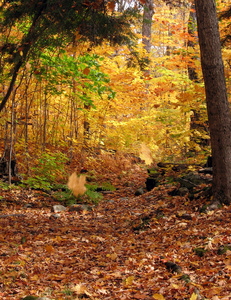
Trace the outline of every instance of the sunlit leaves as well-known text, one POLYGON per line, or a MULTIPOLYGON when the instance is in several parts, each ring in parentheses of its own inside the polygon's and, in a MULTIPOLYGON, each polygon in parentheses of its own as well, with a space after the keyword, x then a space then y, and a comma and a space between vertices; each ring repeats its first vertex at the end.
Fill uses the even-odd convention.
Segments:
MULTIPOLYGON (((40 56, 40 61, 39 66, 34 66, 34 73, 39 81, 44 81, 46 84, 45 90, 54 95, 64 94, 67 88, 73 88, 74 85, 78 84, 78 91, 76 91, 76 96, 81 100, 92 105, 93 107, 93 101, 88 91, 90 91, 99 95, 105 94, 112 95, 113 91, 108 87, 109 77, 100 70, 99 57, 93 54, 92 56, 85 54, 84 56, 80 55, 76 58, 71 55, 67 55, 65 51, 61 51, 60 55, 52 56, 51 51, 44 51, 40 56)), ((33 67, 33 62, 31 62, 31 63, 33 67)))

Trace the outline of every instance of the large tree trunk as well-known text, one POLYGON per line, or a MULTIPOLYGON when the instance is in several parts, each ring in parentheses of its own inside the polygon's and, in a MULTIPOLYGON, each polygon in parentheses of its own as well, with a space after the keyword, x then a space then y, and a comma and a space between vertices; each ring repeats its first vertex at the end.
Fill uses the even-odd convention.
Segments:
POLYGON ((206 98, 211 140, 211 144, 213 161, 213 202, 229 204, 231 203, 231 122, 230 107, 227 98, 227 94, 223 62, 221 52, 221 48, 219 30, 216 9, 215 0, 196 0, 196 7, 198 31, 199 41, 201 53, 201 62, 205 86, 206 98))

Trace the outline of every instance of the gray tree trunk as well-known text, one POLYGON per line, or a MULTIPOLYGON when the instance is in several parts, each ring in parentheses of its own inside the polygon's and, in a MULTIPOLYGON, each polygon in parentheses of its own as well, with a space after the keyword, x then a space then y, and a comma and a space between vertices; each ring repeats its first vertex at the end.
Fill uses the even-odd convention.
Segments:
POLYGON ((151 47, 151 31, 152 21, 152 17, 154 13, 153 4, 153 0, 146 0, 146 2, 144 6, 143 18, 142 31, 142 41, 147 52, 150 53, 151 47))
POLYGON ((223 62, 221 52, 220 36, 216 10, 215 0, 196 0, 196 6, 198 33, 201 53, 201 62, 205 86, 206 98, 211 140, 211 144, 213 161, 213 202, 217 204, 218 203, 231 204, 231 123, 230 106, 227 98, 227 94, 223 62))
MULTIPOLYGON (((193 115, 191 115, 191 120, 190 124, 191 136, 190 140, 192 144, 190 150, 190 152, 194 153, 198 151, 194 149, 196 144, 198 144, 199 145, 201 149, 205 150, 210 144, 210 138, 204 138, 205 135, 209 135, 208 122, 204 120, 204 110, 202 111, 192 106, 192 109, 193 115)), ((197 35, 197 21, 195 7, 195 0, 191 5, 191 6, 188 23, 188 32, 189 36, 195 39, 195 40, 189 39, 187 42, 187 46, 188 48, 192 48, 194 49, 197 43, 196 39, 195 38, 197 35)), ((194 82, 198 83, 200 82, 198 79, 198 75, 194 67, 189 65, 188 68, 188 75, 190 80, 194 82)))
MULTIPOLYGON (((197 30, 196 21, 197 23, 196 19, 195 4, 194 1, 191 5, 191 6, 188 23, 188 33, 190 37, 195 37, 196 35, 197 30)), ((198 76, 195 70, 196 69, 188 65, 188 71, 189 79, 193 81, 198 82, 198 76)), ((194 49, 195 47, 195 42, 189 39, 187 43, 188 48, 191 47, 194 49)))

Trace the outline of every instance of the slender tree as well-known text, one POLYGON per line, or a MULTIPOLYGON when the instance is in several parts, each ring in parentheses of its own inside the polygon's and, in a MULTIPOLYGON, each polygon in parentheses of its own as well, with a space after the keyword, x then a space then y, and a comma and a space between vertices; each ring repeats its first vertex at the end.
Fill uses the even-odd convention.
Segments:
POLYGON ((227 98, 227 94, 224 69, 221 51, 221 47, 219 30, 215 0, 195 0, 196 8, 198 32, 201 55, 201 63, 205 86, 206 98, 209 125, 210 129, 211 143, 213 162, 213 207, 217 207, 218 203, 231 204, 231 123, 230 106, 227 98))
MULTIPOLYGON (((197 32, 196 23, 196 17, 195 4, 194 1, 191 5, 190 14, 189 12, 188 29, 188 33, 190 37, 195 38, 196 32, 197 32)), ((195 68, 191 66, 188 66, 188 71, 189 79, 196 82, 198 81, 198 75, 196 72, 195 68)), ((196 43, 193 39, 189 39, 187 42, 187 47, 190 48, 190 47, 194 49, 195 47, 195 43, 196 43)))
POLYGON ((3 97, 0 97, 0 112, 2 111, 11 95, 21 68, 30 58, 35 59, 44 49, 48 48, 52 45, 59 48, 75 39, 77 34, 84 39, 88 39, 92 43, 97 44, 101 43, 104 39, 108 39, 112 43, 124 43, 129 41, 129 37, 132 33, 128 30, 130 27, 126 12, 117 16, 111 14, 106 7, 111 1, 81 0, 26 0, 22 1, 1 1, 0 6, 0 31, 3 37, 0 43, 0 62, 5 61, 5 66, 0 63, 0 75, 4 75, 9 81, 9 85, 3 97), (19 38, 17 42, 11 36, 12 28, 16 26, 24 29, 18 35, 19 38))
POLYGON ((152 17, 154 13, 153 2, 153 0, 146 0, 145 2, 143 16, 142 35, 142 41, 147 52, 150 53, 151 47, 151 31, 152 21, 152 17))
MULTIPOLYGON (((210 139, 204 137, 209 135, 208 126, 208 122, 204 120, 205 118, 206 111, 196 107, 192 106, 193 115, 191 115, 191 121, 190 125, 191 133, 191 140, 192 144, 190 150, 190 151, 194 152, 196 151, 194 145, 199 145, 201 149, 210 145, 210 139)), ((188 33, 190 38, 188 39, 187 44, 188 49, 195 49, 197 42, 196 38, 197 36, 197 23, 195 7, 195 2, 192 2, 190 10, 188 24, 188 33)), ((188 73, 189 79, 195 83, 199 83, 200 81, 195 67, 189 64, 188 67, 188 73)), ((198 55, 194 54, 194 58, 192 57, 193 61, 197 59, 197 56, 198 55)))

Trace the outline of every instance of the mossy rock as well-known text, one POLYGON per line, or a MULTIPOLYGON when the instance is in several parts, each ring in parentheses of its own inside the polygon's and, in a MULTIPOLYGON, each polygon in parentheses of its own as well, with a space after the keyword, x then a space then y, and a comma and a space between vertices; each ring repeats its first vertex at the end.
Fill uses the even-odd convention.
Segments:
POLYGON ((231 251, 231 245, 221 245, 218 250, 217 253, 219 255, 225 254, 227 251, 231 251))
POLYGON ((191 280, 188 274, 183 274, 180 278, 180 280, 182 280, 186 282, 187 283, 191 282, 191 280))
POLYGON ((199 248, 194 248, 193 250, 197 256, 198 254, 199 257, 203 257, 206 252, 208 251, 201 247, 197 247, 199 248))

